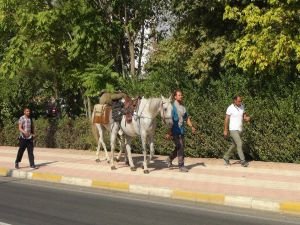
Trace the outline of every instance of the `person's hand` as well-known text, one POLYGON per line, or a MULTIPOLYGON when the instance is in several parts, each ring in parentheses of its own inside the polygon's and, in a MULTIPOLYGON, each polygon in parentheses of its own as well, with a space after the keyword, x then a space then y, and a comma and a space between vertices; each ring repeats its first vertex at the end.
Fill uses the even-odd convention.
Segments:
POLYGON ((249 122, 250 121, 250 117, 248 116, 244 116, 244 118, 245 122, 249 122))
POLYGON ((224 130, 224 138, 227 138, 228 136, 228 130, 224 130))
POLYGON ((172 135, 168 133, 165 135, 165 139, 170 140, 172 139, 172 135))
POLYGON ((192 133, 195 134, 196 130, 196 128, 192 126, 191 129, 192 129, 192 133))

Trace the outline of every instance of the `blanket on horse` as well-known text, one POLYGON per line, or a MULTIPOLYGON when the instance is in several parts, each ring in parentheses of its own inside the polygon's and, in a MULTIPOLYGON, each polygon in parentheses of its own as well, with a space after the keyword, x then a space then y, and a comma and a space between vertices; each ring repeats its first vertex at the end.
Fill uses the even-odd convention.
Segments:
POLYGON ((105 104, 112 105, 112 102, 115 101, 119 100, 126 97, 127 95, 125 93, 121 92, 115 92, 111 93, 104 90, 102 90, 100 94, 99 103, 99 104, 103 104, 103 105, 105 104))

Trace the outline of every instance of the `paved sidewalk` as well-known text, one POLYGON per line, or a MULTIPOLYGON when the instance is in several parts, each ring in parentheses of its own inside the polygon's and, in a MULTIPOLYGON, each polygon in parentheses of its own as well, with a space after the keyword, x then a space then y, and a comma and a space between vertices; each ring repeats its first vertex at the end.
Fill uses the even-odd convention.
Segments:
MULTIPOLYGON (((291 212, 300 213, 300 164, 279 163, 265 162, 250 162, 250 166, 247 169, 236 163, 230 166, 225 166, 222 159, 186 158, 185 163, 190 170, 188 173, 181 173, 176 166, 170 169, 166 167, 165 156, 156 156, 154 162, 149 165, 150 174, 144 174, 141 167, 142 163, 142 155, 134 155, 134 159, 135 163, 138 167, 137 171, 133 172, 122 162, 117 163, 117 170, 111 171, 109 164, 103 160, 97 164, 95 152, 78 150, 55 149, 45 148, 35 148, 36 165, 39 165, 39 170, 30 169, 26 151, 19 170, 14 169, 14 162, 17 151, 17 147, 0 146, 0 175, 70 184, 75 185, 105 188, 142 194, 195 201, 208 202, 226 205, 282 212, 291 212)), ((101 157, 104 157, 103 152, 101 157)))

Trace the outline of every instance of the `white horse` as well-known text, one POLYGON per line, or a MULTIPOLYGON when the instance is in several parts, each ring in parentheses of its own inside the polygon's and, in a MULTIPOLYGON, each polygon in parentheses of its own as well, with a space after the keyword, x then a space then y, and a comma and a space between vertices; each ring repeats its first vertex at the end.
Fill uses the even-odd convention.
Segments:
MULTIPOLYGON (((162 95, 161 98, 148 98, 150 99, 143 98, 141 99, 137 110, 133 118, 131 123, 127 123, 124 115, 121 122, 121 128, 124 133, 126 149, 130 167, 132 171, 136 170, 132 158, 130 145, 133 137, 140 136, 142 143, 144 160, 143 165, 144 173, 150 173, 147 166, 148 162, 147 157, 147 152, 146 145, 149 144, 150 148, 150 157, 149 161, 151 160, 154 154, 154 137, 156 126, 156 116, 160 113, 164 123, 170 126, 172 123, 172 119, 171 115, 172 111, 171 97, 169 98, 164 98, 162 95)), ((119 129, 117 128, 111 132, 111 143, 113 143, 113 139, 115 138, 115 134, 112 132, 115 132, 119 129)), ((111 148, 112 159, 114 159, 114 145, 112 145, 111 148)), ((115 168, 114 164, 114 160, 111 160, 111 169, 115 168)))
MULTIPOLYGON (((116 139, 118 139, 119 143, 120 149, 119 153, 115 161, 119 161, 121 157, 124 146, 123 134, 122 130, 119 129, 119 125, 118 123, 113 121, 112 116, 112 112, 110 112, 110 116, 109 123, 107 124, 94 123, 97 129, 98 133, 98 138, 97 136, 98 142, 96 154, 97 157, 96 162, 100 162, 101 161, 100 156, 101 145, 103 147, 105 154, 105 158, 101 160, 105 160, 109 163, 111 161, 104 141, 104 133, 107 132, 110 134, 110 138, 114 143, 111 143, 111 146, 115 146, 115 143, 116 139), (115 132, 110 132, 113 130, 115 132)), ((94 120, 95 110, 95 106, 92 115, 92 121, 94 120)), ((127 156, 125 153, 125 162, 128 163, 127 156)))

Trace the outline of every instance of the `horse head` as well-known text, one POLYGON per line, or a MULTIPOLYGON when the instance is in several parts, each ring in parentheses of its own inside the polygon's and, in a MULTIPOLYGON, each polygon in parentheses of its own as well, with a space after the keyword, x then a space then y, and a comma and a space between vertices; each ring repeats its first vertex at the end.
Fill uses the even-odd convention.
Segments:
POLYGON ((172 96, 168 97, 170 98, 166 98, 163 96, 161 96, 161 104, 160 111, 161 117, 164 123, 164 124, 168 125, 172 125, 173 124, 172 115, 172 96))

